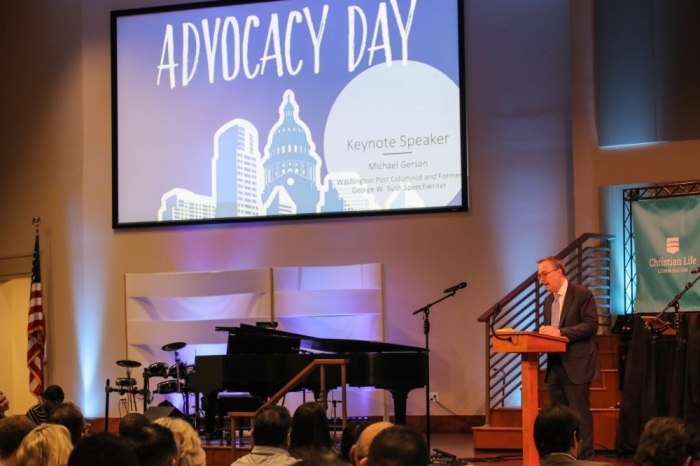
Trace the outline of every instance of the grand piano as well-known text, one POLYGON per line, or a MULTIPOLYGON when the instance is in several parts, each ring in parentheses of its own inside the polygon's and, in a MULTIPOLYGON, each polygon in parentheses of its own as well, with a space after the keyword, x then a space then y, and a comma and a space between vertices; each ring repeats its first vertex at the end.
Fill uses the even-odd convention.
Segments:
MULTIPOLYGON (((213 435, 218 396, 221 391, 247 392, 254 397, 265 400, 273 395, 316 358, 331 359, 348 359, 347 382, 349 386, 381 388, 388 390, 393 395, 396 423, 406 423, 407 394, 412 390, 426 385, 426 352, 424 348, 388 343, 356 340, 320 338, 276 330, 272 328, 242 324, 238 327, 216 327, 217 331, 229 332, 227 355, 195 356, 195 373, 190 376, 189 390, 203 394, 203 406, 207 436, 213 435)), ((318 373, 314 373, 293 390, 309 389, 317 395, 320 385, 318 373)), ((327 390, 341 386, 339 371, 328 370, 326 376, 326 386, 327 390)))

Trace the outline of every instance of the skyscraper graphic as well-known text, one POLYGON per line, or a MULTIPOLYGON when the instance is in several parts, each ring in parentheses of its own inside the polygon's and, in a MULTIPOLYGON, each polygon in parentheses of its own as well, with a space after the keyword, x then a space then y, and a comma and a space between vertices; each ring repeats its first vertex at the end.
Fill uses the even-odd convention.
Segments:
POLYGON ((378 210, 382 207, 375 201, 373 195, 367 193, 367 186, 362 182, 359 174, 352 172, 338 172, 336 173, 330 173, 326 176, 324 189, 322 193, 322 204, 319 210, 321 212, 344 212, 357 211, 378 210))
POLYGON ((279 110, 280 118, 270 131, 262 162, 264 173, 264 187, 262 198, 267 215, 282 215, 292 213, 318 213, 321 189, 320 178, 321 159, 317 154, 308 127, 298 117, 299 109, 293 91, 287 90, 284 94, 279 110))
POLYGON ((261 199, 260 155, 258 147, 258 131, 248 120, 234 119, 219 128, 214 137, 214 155, 212 161, 212 191, 215 204, 216 204, 216 218, 237 217, 246 217, 259 215, 262 208, 261 199))
POLYGON ((210 196, 202 196, 181 188, 175 188, 164 194, 161 198, 161 206, 158 212, 158 221, 179 221, 197 219, 206 219, 215 218, 215 204, 210 196))

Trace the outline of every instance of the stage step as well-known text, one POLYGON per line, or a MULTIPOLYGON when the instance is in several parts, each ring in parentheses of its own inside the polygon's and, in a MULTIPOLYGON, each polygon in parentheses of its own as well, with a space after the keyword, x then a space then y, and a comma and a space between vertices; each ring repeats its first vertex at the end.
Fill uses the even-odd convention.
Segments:
MULTIPOLYGON (((500 424, 473 428, 473 440, 475 449, 498 450, 522 450, 521 410, 516 408, 494 410, 492 421, 500 424)), ((619 412, 619 408, 592 408, 594 423, 594 442, 596 450, 615 451, 617 423, 619 412)))

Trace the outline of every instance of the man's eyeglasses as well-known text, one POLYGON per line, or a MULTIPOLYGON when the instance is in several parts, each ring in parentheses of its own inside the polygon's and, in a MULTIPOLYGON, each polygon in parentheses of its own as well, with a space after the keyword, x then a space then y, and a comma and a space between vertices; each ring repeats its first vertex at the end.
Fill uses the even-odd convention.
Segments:
POLYGON ((549 274, 557 270, 558 269, 552 269, 552 270, 540 273, 537 274, 537 279, 541 280, 543 279, 549 274))

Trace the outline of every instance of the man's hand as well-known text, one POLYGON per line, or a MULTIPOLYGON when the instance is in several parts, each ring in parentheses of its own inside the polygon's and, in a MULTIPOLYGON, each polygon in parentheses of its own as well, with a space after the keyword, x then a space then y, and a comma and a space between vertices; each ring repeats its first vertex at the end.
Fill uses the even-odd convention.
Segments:
POLYGON ((539 332, 541 334, 552 336, 561 337, 561 333, 559 328, 554 327, 552 326, 547 325, 540 327, 539 332))

